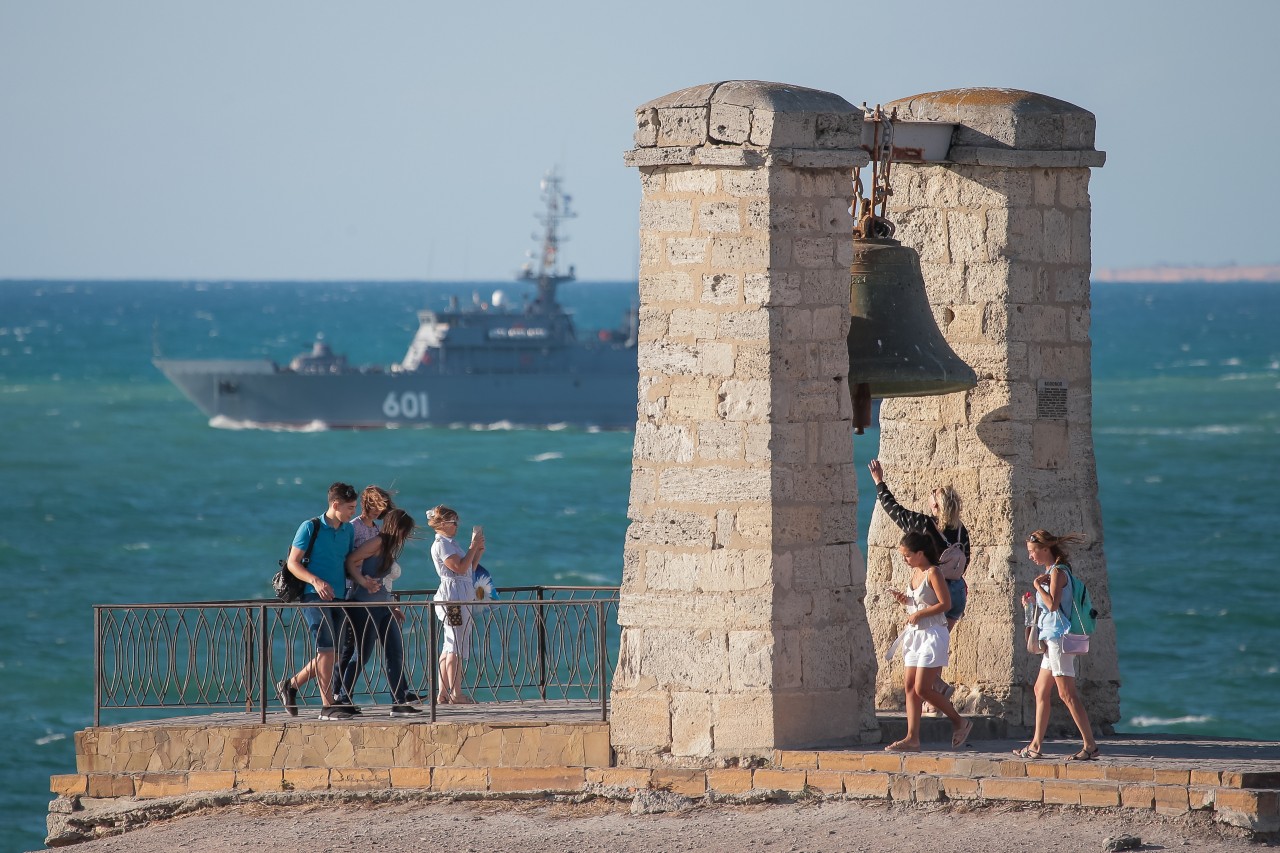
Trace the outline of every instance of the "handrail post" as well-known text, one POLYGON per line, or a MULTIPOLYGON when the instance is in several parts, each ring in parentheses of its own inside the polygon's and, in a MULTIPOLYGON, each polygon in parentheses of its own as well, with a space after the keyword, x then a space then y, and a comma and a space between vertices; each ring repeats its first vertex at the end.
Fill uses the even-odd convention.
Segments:
POLYGON ((94 605, 94 727, 100 727, 101 693, 102 667, 101 614, 101 606, 94 605))
POLYGON ((536 590, 537 600, 540 604, 536 609, 536 623, 538 634, 538 670, 540 699, 545 702, 547 693, 547 669, 546 665, 547 645, 547 636, 544 597, 544 588, 540 584, 536 590))
POLYGON ((254 650, 254 621, 252 613, 246 613, 242 627, 243 647, 242 661, 243 665, 244 710, 247 714, 253 710, 255 695, 253 683, 253 675, 259 661, 259 657, 254 650))
POLYGON ((259 646, 260 674, 259 682, 260 696, 260 722, 266 724, 267 686, 270 669, 270 645, 268 636, 267 605, 263 604, 259 608, 260 641, 259 646))
POLYGON ((428 692, 430 699, 430 718, 433 723, 437 721, 438 697, 437 693, 438 677, 436 671, 437 662, 436 657, 437 631, 434 604, 430 602, 427 606, 427 620, 429 639, 427 659, 428 692))
POLYGON ((596 612, 597 618, 597 665, 599 676, 599 693, 601 717, 602 722, 608 722, 608 710, 605 672, 607 659, 605 635, 606 629, 605 608, 599 600, 593 601, 596 612))

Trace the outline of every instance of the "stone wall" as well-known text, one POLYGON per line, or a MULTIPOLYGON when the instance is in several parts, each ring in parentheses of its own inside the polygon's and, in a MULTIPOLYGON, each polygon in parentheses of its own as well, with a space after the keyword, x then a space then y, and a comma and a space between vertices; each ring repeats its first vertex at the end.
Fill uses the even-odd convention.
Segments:
MULTIPOLYGON (((1072 567, 1085 580, 1102 615, 1077 681, 1096 729, 1119 721, 1118 667, 1108 588, 1092 436, 1090 313, 1090 167, 1102 165, 1102 154, 1093 149, 1093 115, 1062 101, 1013 90, 957 90, 896 101, 902 118, 958 122, 948 165, 896 164, 889 218, 898 224, 898 239, 919 251, 929 298, 948 343, 978 373, 979 385, 970 392, 939 397, 886 400, 881 409, 880 453, 888 482, 902 505, 927 511, 930 489, 952 483, 962 497, 973 547, 966 618, 956 627, 947 679, 957 684, 956 706, 964 713, 992 714, 1029 727, 1035 718, 1031 689, 1040 660, 1023 650, 1020 597, 1039 570, 1028 558, 1024 541, 1034 529, 1086 532, 1090 543, 1073 554, 1072 567)), ((877 509, 868 539, 868 587, 901 586, 906 574, 894 551, 900 531, 877 509)), ((868 599, 868 617, 877 647, 884 648, 900 627, 900 607, 882 594, 868 599)), ((901 707, 901 661, 878 672, 877 707, 901 707)), ((1060 702, 1055 701, 1054 730, 1074 730, 1060 702)))
POLYGON ((851 168, 860 161, 861 111, 834 95, 768 83, 732 82, 696 87, 661 98, 637 109, 637 147, 628 160, 641 171, 639 402, 619 619, 623 635, 611 702, 612 742, 621 762, 640 764, 719 762, 768 754, 772 748, 878 739, 871 698, 875 664, 863 606, 865 566, 857 542, 847 348, 851 168))

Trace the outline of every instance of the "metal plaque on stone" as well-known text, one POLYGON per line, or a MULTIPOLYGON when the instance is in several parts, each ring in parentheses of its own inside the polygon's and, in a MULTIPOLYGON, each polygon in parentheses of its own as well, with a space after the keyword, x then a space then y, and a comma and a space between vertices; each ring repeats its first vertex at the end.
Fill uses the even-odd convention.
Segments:
POLYGON ((1066 420, 1068 416, 1067 403, 1068 382, 1064 380, 1050 380, 1040 379, 1037 384, 1037 404, 1036 415, 1037 419, 1066 420))

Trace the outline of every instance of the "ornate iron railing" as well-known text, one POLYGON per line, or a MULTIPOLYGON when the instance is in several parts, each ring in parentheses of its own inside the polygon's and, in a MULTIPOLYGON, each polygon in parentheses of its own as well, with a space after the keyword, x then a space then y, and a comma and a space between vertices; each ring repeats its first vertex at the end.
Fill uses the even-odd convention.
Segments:
MULTIPOLYGON (((101 605, 94 606, 95 726, 100 725, 103 710, 243 708, 265 722, 268 711, 279 706, 275 685, 315 657, 314 638, 302 616, 303 607, 353 608, 386 606, 373 603, 284 604, 275 600, 153 604, 101 605)), ((498 601, 458 603, 471 609, 470 649, 464 672, 465 690, 478 700, 491 702, 580 701, 598 703, 602 721, 608 717, 607 699, 618 650, 617 587, 528 587, 500 588, 498 601)), ((443 625, 433 612, 432 590, 408 590, 395 593, 404 618, 401 626, 405 678, 409 688, 437 720, 437 659, 443 636, 443 625)), ((376 647, 352 688, 355 704, 391 704, 382 651, 376 647)), ((299 703, 319 709, 319 693, 314 678, 299 692, 299 703)))

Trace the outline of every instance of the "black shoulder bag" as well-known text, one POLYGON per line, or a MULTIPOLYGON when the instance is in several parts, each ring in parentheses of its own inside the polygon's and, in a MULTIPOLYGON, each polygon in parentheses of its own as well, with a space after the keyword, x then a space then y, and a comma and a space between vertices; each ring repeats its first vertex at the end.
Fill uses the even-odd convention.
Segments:
MULTIPOLYGON (((294 575, 288 568, 288 554, 286 558, 279 561, 279 569, 272 579, 271 583, 274 591, 279 600, 286 603, 296 602, 300 599, 306 588, 306 583, 294 575)), ((321 522, 320 517, 312 518, 313 526, 309 541, 301 562, 304 567, 309 566, 310 560, 321 522)))

